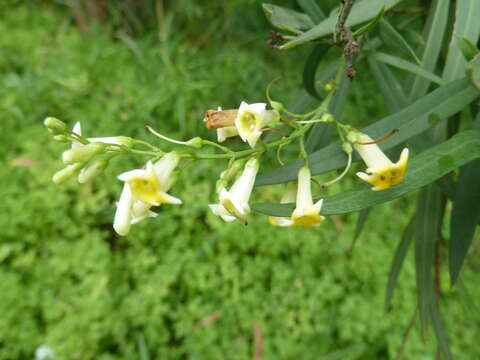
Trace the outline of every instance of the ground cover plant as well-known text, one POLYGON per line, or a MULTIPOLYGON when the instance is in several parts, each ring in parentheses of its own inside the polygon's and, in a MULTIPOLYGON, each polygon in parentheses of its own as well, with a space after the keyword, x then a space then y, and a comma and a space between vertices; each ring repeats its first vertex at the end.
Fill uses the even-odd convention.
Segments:
MULTIPOLYGON (((52 141, 41 121, 52 114, 68 123, 69 130, 79 120, 87 137, 116 134, 145 140, 167 151, 178 149, 146 132, 145 124, 172 138, 186 140, 199 136, 213 142, 216 135, 203 127, 205 109, 238 108, 240 98, 249 103, 265 101, 265 86, 281 72, 288 75, 272 87, 270 94, 296 112, 312 110, 326 94, 336 72, 328 65, 343 53, 341 47, 320 58, 322 45, 279 54, 266 46, 269 26, 260 20, 243 28, 248 40, 236 39, 236 27, 216 33, 225 24, 212 22, 210 36, 195 35, 204 15, 193 12, 198 22, 179 32, 179 23, 167 12, 159 35, 139 27, 122 32, 124 22, 93 24, 82 30, 69 10, 55 4, 19 4, 12 1, 0 23, 7 36, 1 40, 2 89, 0 93, 1 132, 7 135, 0 146, 7 162, 0 175, 3 192, 0 254, 1 302, 0 359, 32 358, 38 349, 51 349, 53 358, 68 359, 161 358, 238 359, 319 358, 365 359, 404 358, 479 357, 473 346, 479 315, 475 310, 478 240, 474 241, 461 280, 451 289, 447 265, 448 241, 439 240, 433 260, 441 263, 434 271, 443 317, 441 323, 427 291, 425 308, 416 309, 419 257, 408 251, 394 298, 390 298, 396 270, 410 236, 401 234, 414 214, 426 214, 425 225, 437 222, 443 238, 449 239, 452 205, 415 209, 417 200, 423 207, 445 201, 438 191, 453 191, 449 179, 424 193, 409 195, 360 213, 359 220, 366 219, 361 237, 354 244, 357 214, 330 217, 317 228, 280 229, 269 226, 265 217, 249 217, 247 227, 240 223, 224 223, 206 208, 215 201, 215 184, 226 163, 198 162, 179 177, 174 189, 186 204, 161 210, 157 218, 136 224, 125 238, 112 231, 113 215, 122 184, 113 180, 119 173, 142 166, 146 159, 128 155, 110 163, 104 174, 81 186, 71 180, 59 186, 51 183, 51 175, 59 169, 58 155, 66 146, 52 141), (438 343, 431 334, 424 345, 425 326, 415 322, 432 320, 438 343), (299 76, 308 57, 303 79, 299 76), (388 298, 388 311, 384 311, 386 294, 388 298)), ((334 116, 359 129, 402 109, 415 100, 389 94, 399 86, 393 80, 404 74, 383 65, 403 66, 395 51, 385 55, 365 45, 392 31, 380 10, 374 12, 365 36, 370 36, 358 57, 371 51, 368 60, 352 62, 357 77, 351 83, 345 78, 331 85, 348 84, 347 101, 341 100, 342 88, 337 89, 329 109, 334 116)), ((447 85, 429 96, 439 103, 434 111, 422 110, 422 123, 408 123, 383 144, 401 144, 409 136, 441 122, 436 118, 464 110, 448 129, 470 129, 477 108, 465 106, 477 96, 466 81, 447 85)), ((367 187, 355 190, 359 180, 350 175, 321 193, 334 196, 354 188, 354 199, 342 200, 354 207, 340 212, 326 201, 321 214, 361 210, 390 198, 367 187)), ((457 157, 449 142, 433 174, 427 180, 409 181, 385 191, 393 198, 426 184, 473 158, 474 150, 457 157)), ((336 140, 331 126, 313 124, 310 137, 305 139, 305 152, 312 153, 310 165, 319 182, 328 182, 333 175, 320 173, 337 168, 315 161, 315 151, 336 140)), ((284 188, 263 186, 256 189, 254 210, 288 218, 294 207, 270 205, 279 201, 284 188)), ((257 180, 259 185, 296 179, 298 162, 278 170, 275 154, 265 154, 271 161, 257 180)), ((421 79, 438 80, 431 72, 409 80, 418 97, 432 86, 421 79)), ((288 31, 291 24, 278 23, 277 11, 285 11, 289 22, 293 13, 265 4, 266 13, 274 25, 288 31)), ((260 4, 245 1, 223 10, 232 15, 236 10, 260 14, 260 4)), ((424 144, 421 138, 410 138, 408 144, 419 156, 435 142, 424 144)), ((285 164, 296 160, 298 151, 285 146, 282 157, 285 164)), ((432 254, 420 247, 422 237, 416 234, 416 252, 425 251, 425 260, 432 254)), ((230 139, 228 144, 236 150, 245 149, 241 140, 230 139)), ((440 1, 428 10, 436 14, 447 6, 440 1)), ((475 144, 466 131, 461 144, 475 144)), ((262 135, 266 142, 279 138, 275 133, 262 135)), ((270 45, 285 46, 276 34, 270 45)), ((299 2, 298 11, 307 11, 306 2, 299 2)), ((471 59, 469 74, 474 74, 475 64, 471 59)), ((411 53, 404 45, 397 54, 411 53)), ((363 172, 365 166, 354 164, 353 168, 363 172)), ((472 55, 477 50, 465 43, 472 55)), ((405 32, 413 42, 415 33, 405 32)), ((464 178, 461 171, 455 185, 464 178)))

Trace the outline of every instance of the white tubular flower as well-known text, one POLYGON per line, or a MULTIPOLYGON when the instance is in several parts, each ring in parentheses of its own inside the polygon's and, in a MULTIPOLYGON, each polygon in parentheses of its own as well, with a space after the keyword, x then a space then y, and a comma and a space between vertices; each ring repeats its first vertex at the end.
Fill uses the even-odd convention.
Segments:
MULTIPOLYGON (((99 142, 108 144, 119 145, 123 144, 126 145, 126 142, 130 139, 122 136, 114 136, 112 137, 101 137, 87 138, 89 142, 99 142)), ((82 134, 81 126, 80 122, 76 122, 73 128, 72 127, 72 132, 73 132, 81 136, 82 134)), ((72 144, 72 148, 79 146, 80 146, 84 145, 77 141, 73 141, 72 144)))
POLYGON ((261 103, 249 104, 242 102, 238 110, 234 123, 239 135, 243 141, 248 143, 253 149, 262 133, 262 128, 269 123, 278 121, 279 115, 277 111, 266 111, 266 103, 261 103))
MULTIPOLYGON (((397 163, 393 163, 384 153, 377 144, 361 144, 357 143, 353 146, 367 165, 366 173, 362 172, 356 172, 358 177, 372 185, 373 185, 372 190, 375 191, 385 190, 394 185, 401 183, 407 168, 409 152, 408 148, 404 148, 401 153, 399 161, 397 163)), ((373 141, 368 135, 364 134, 358 138, 358 141, 362 143, 369 143, 373 141)))
POLYGON ((137 169, 126 172, 118 176, 118 179, 127 183, 131 190, 133 197, 151 206, 156 206, 164 203, 177 204, 182 204, 181 200, 168 194, 167 192, 173 183, 174 179, 172 173, 179 161, 179 156, 174 152, 165 155, 158 161, 154 165, 150 160, 146 165, 146 169, 137 169))
MULTIPOLYGON (((311 173, 309 167, 302 167, 298 174, 298 187, 296 195, 296 207, 290 218, 284 217, 270 217, 269 221, 271 225, 283 227, 291 227, 304 226, 308 227, 317 226, 326 218, 320 215, 323 199, 321 199, 314 204, 311 193, 311 173)), ((288 203, 294 201, 294 189, 296 188, 290 186, 282 199, 281 203, 288 203)))
POLYGON ((172 174, 179 161, 179 156, 174 152, 165 155, 158 161, 153 164, 150 160, 146 165, 146 169, 137 169, 126 172, 118 176, 119 179, 125 182, 120 199, 117 204, 117 208, 113 226, 116 232, 120 235, 126 235, 130 230, 131 225, 139 222, 147 218, 153 218, 159 215, 150 210, 152 206, 156 206, 164 203, 177 204, 182 204, 181 200, 172 196, 167 193, 174 181, 172 174))
POLYGON ((219 204, 210 204, 209 206, 213 213, 219 216, 224 220, 228 222, 238 219, 246 223, 246 217, 250 212, 250 208, 248 202, 252 192, 255 180, 259 167, 258 159, 252 157, 246 164, 242 173, 229 190, 222 188, 219 193, 220 200, 219 204))
POLYGON ((128 234, 129 230, 130 232, 132 217, 132 207, 134 200, 130 188, 128 184, 124 184, 120 199, 117 204, 117 208, 114 219, 113 228, 118 234, 123 236, 128 234))
POLYGON ((131 224, 135 224, 145 219, 150 218, 154 218, 158 216, 158 214, 150 210, 151 207, 147 204, 139 200, 135 200, 132 206, 132 215, 131 224))
POLYGON ((240 134, 235 126, 230 126, 228 127, 218 128, 217 131, 217 140, 219 143, 224 142, 227 138, 237 136, 240 134))
POLYGON ((139 200, 135 200, 129 185, 125 183, 120 198, 117 204, 117 209, 115 215, 113 226, 114 230, 120 235, 124 236, 128 234, 132 225, 137 223, 147 218, 153 218, 159 215, 150 210, 151 206, 139 200))

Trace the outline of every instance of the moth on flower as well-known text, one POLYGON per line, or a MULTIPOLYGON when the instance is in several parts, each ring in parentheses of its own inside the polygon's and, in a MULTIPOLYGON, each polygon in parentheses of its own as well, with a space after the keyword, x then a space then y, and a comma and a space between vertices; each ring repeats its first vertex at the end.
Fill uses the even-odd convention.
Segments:
POLYGON ((251 158, 245 165, 242 173, 235 181, 228 191, 224 186, 219 191, 219 204, 210 204, 209 207, 215 215, 220 216, 225 221, 229 222, 238 219, 246 224, 247 215, 250 213, 249 201, 259 167, 259 162, 257 158, 251 158))
POLYGON ((326 218, 320 215, 321 208, 323 203, 323 199, 318 200, 315 204, 313 201, 311 191, 311 173, 309 167, 303 166, 298 173, 298 186, 294 183, 288 183, 286 191, 281 200, 281 203, 290 203, 296 200, 296 207, 290 217, 269 217, 269 223, 274 226, 285 227, 291 227, 304 226, 308 227, 317 226, 326 218))
POLYGON ((402 182, 407 168, 409 152, 408 148, 404 148, 401 153, 398 162, 394 163, 390 160, 374 141, 367 134, 363 134, 357 137, 357 141, 354 143, 354 147, 366 164, 368 166, 365 172, 356 172, 358 177, 372 185, 372 191, 379 191, 387 189, 402 182))
POLYGON ((147 162, 145 169, 137 169, 126 172, 118 176, 120 180, 125 182, 120 199, 118 203, 113 226, 116 232, 121 235, 126 235, 130 229, 130 225, 151 217, 155 217, 158 215, 150 210, 152 206, 156 206, 167 203, 170 204, 182 204, 180 199, 172 196, 167 193, 174 181, 173 172, 179 161, 178 153, 172 152, 164 155, 159 161, 153 163, 150 161, 147 162))

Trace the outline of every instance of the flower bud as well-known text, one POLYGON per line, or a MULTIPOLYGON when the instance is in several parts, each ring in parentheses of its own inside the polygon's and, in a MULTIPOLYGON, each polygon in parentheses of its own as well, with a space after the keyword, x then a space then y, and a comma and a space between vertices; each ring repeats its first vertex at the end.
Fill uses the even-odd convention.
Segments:
POLYGON ((116 140, 118 144, 126 146, 130 148, 131 147, 134 145, 134 141, 132 138, 123 136, 118 136, 117 135, 116 140))
POLYGON ((67 125, 62 121, 53 117, 48 117, 44 120, 44 124, 51 133, 56 135, 61 134, 67 131, 67 125))
POLYGON ((331 91, 333 89, 333 85, 330 81, 329 83, 325 84, 323 87, 325 91, 331 91))
POLYGON ((67 180, 75 174, 82 168, 83 164, 84 163, 78 163, 73 165, 69 165, 55 173, 52 178, 52 180, 55 184, 59 184, 62 183, 67 180))
POLYGON ((353 130, 348 132, 346 137, 351 143, 355 143, 361 138, 363 134, 358 131, 353 130))
POLYGON ((108 161, 106 160, 96 160, 92 165, 88 167, 78 175, 78 182, 82 184, 86 183, 92 180, 96 177, 102 174, 108 165, 108 161))
POLYGON ((104 151, 107 145, 102 143, 91 143, 75 147, 63 152, 62 157, 64 164, 72 164, 80 162, 86 162, 96 155, 104 151))
POLYGON ((334 118, 332 114, 328 113, 324 113, 321 118, 321 121, 327 123, 329 123, 334 122, 334 118))
POLYGON ((66 143, 70 142, 69 138, 65 135, 61 134, 63 135, 56 135, 54 136, 54 140, 57 141, 66 143))
POLYGON ((231 180, 237 175, 239 171, 243 169, 246 161, 245 159, 240 159, 242 160, 237 160, 232 163, 232 165, 220 174, 220 179, 223 180, 227 181, 227 182, 231 180))
POLYGON ((345 153, 350 154, 352 153, 353 149, 350 143, 346 142, 345 141, 342 145, 342 148, 345 153))
POLYGON ((200 137, 196 137, 186 142, 187 147, 188 146, 190 146, 194 148, 199 149, 203 146, 203 141, 200 137))
POLYGON ((283 104, 279 102, 275 101, 270 101, 270 106, 275 110, 279 112, 281 112, 285 110, 285 108, 283 104))
POLYGON ((220 178, 216 183, 216 192, 219 193, 221 192, 221 190, 226 188, 229 182, 224 179, 220 178))

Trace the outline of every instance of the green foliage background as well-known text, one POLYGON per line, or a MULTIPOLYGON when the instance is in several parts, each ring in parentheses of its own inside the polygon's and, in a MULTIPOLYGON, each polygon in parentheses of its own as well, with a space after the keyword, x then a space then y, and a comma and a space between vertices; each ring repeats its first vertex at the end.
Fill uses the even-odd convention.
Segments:
MULTIPOLYGON (((59 156, 65 145, 53 143, 41 123, 47 115, 55 116, 71 124, 79 120, 88 136, 129 135, 148 137, 143 127, 146 123, 173 137, 187 139, 197 134, 211 137, 200 123, 205 109, 234 107, 242 100, 252 102, 264 100, 264 84, 283 72, 289 75, 274 88, 276 96, 287 103, 300 87, 303 50, 281 54, 264 46, 269 34, 256 1, 238 1, 226 9, 234 21, 228 26, 197 4, 188 23, 167 14, 159 36, 148 32, 133 36, 119 26, 95 25, 89 35, 80 33, 66 10, 49 1, 44 4, 11 2, 4 10, 0 22, 0 131, 3 135, 0 152, 5 164, 0 169, 0 359, 32 359, 36 348, 45 343, 54 349, 57 359, 147 359, 141 345, 145 343, 150 359, 252 359, 252 326, 257 323, 263 330, 263 359, 393 359, 416 304, 413 257, 409 256, 390 312, 383 311, 387 274, 394 249, 413 209, 415 195, 376 207, 357 246, 350 252, 356 214, 337 218, 337 227, 331 218, 318 229, 285 230, 269 227, 265 217, 257 215, 248 226, 223 223, 208 211, 206 204, 213 201, 214 180, 225 164, 200 163, 186 171, 172 193, 184 199, 184 206, 162 208, 159 218, 136 225, 126 238, 117 237, 111 228, 115 202, 121 187, 115 175, 142 163, 140 158, 118 162, 92 184, 81 186, 73 181, 56 187, 50 177, 61 165, 59 156), (198 322, 218 312, 221 318, 203 327, 198 322), (208 22, 210 33, 196 31, 208 22), (246 19, 242 28, 233 25, 246 19)), ((471 258, 460 285, 450 290, 445 275, 442 304, 453 351, 462 359, 478 359, 480 352, 475 346, 480 316, 474 300, 480 296, 480 290, 474 286, 480 263, 471 258)), ((366 124, 387 112, 370 77, 359 71, 345 116, 352 123, 366 124)), ((415 326, 405 349, 405 359, 434 359, 435 343, 424 344, 415 326)), ((256 199, 268 201, 279 198, 280 186, 256 189, 256 199)), ((341 184, 345 189, 356 180, 350 179, 341 184)))

